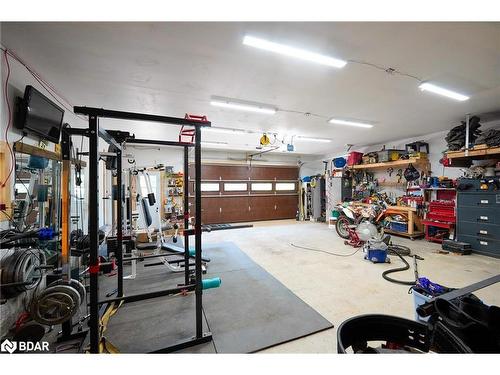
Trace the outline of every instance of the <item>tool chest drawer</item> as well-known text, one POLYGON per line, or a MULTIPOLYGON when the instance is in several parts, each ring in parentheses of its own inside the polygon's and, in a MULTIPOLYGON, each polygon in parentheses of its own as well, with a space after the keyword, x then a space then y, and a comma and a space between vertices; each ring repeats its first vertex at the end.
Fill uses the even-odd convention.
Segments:
POLYGON ((474 236, 458 234, 458 241, 469 243, 474 251, 482 254, 495 257, 500 259, 500 241, 481 237, 479 236, 474 236))
POLYGON ((458 193, 458 200, 457 205, 460 207, 466 206, 475 207, 489 207, 500 208, 500 192, 496 194, 488 193, 458 193))
POLYGON ((498 209, 487 207, 472 207, 468 206, 464 207, 459 206, 457 210, 457 218, 458 222, 465 221, 473 223, 500 224, 500 210, 498 209))
POLYGON ((482 179, 460 178, 458 181, 458 186, 457 188, 459 192, 473 192, 484 193, 488 192, 493 193, 500 192, 500 177, 489 177, 482 179))
POLYGON ((472 223, 463 221, 459 221, 457 227, 458 233, 466 235, 476 236, 480 236, 486 238, 500 240, 500 225, 481 223, 472 223))

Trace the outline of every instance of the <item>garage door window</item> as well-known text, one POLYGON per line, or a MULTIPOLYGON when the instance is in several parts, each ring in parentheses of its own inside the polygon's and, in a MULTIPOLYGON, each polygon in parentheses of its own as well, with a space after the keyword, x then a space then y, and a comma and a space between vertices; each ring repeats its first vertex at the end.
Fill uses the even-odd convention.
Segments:
POLYGON ((252 183, 251 186, 251 190, 254 191, 272 191, 272 183, 252 183))
POLYGON ((218 192, 219 190, 219 183, 201 183, 201 191, 204 192, 218 192))
POLYGON ((246 191, 248 190, 247 185, 246 183, 224 183, 224 191, 246 191))
POLYGON ((295 183, 291 182, 292 183, 276 183, 276 188, 275 186, 276 191, 294 191, 296 190, 296 186, 295 183))

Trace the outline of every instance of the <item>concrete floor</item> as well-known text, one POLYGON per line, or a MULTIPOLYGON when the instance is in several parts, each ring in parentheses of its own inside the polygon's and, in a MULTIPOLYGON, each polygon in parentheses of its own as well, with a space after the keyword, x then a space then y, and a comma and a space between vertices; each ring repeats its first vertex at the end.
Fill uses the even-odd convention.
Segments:
MULTIPOLYGON (((388 282, 381 278, 381 272, 403 264, 396 256, 391 257, 392 264, 373 264, 363 259, 362 250, 350 257, 340 257, 291 247, 290 243, 342 254, 351 254, 355 249, 345 245, 333 229, 322 223, 298 222, 294 220, 275 221, 255 223, 253 228, 222 231, 204 234, 204 242, 209 243, 224 241, 233 241, 254 260, 337 327, 343 321, 356 315, 371 313, 382 313, 414 319, 413 296, 408 294, 409 287, 388 282)), ((452 287, 461 287, 500 273, 500 260, 475 254, 467 256, 437 254, 440 245, 421 240, 414 241, 393 236, 393 242, 410 247, 412 251, 426 259, 418 263, 420 276, 425 276, 435 282, 452 287)), ((271 353, 336 353, 336 328, 278 346, 265 351, 271 353)), ((482 290, 476 294, 488 304, 500 305, 500 284, 482 290)), ((395 274, 393 278, 413 280, 413 269, 395 274)))

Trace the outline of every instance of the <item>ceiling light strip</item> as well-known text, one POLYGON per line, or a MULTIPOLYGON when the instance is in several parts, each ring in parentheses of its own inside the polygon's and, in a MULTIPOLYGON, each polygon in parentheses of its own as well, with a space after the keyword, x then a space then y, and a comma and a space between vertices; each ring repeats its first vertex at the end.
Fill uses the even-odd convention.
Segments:
POLYGON ((419 87, 421 91, 427 91, 440 95, 460 101, 465 101, 469 99, 469 97, 467 96, 450 90, 433 84, 428 82, 423 82, 419 87))
POLYGON ((224 142, 208 141, 202 141, 201 144, 203 146, 228 146, 228 143, 224 142))
POLYGON ((333 118, 329 120, 329 123, 333 124, 349 126, 367 128, 372 128, 373 126, 372 124, 361 122, 360 122, 333 118))
POLYGON ((268 114, 275 114, 277 110, 276 108, 267 107, 240 103, 236 102, 226 101, 215 100, 211 100, 210 104, 214 106, 225 108, 233 109, 237 110, 254 112, 268 114))
POLYGON ((243 40, 243 44, 249 46, 269 51, 291 57, 320 64, 337 68, 343 68, 347 63, 347 61, 320 54, 297 48, 273 42, 263 39, 250 36, 245 36, 243 40))
POLYGON ((230 128, 214 127, 203 127, 202 130, 203 131, 211 133, 215 133, 232 134, 244 134, 248 132, 246 130, 234 128, 235 129, 230 128))
POLYGON ((310 137, 304 136, 299 136, 295 137, 296 140, 303 141, 318 142, 327 143, 331 142, 331 139, 321 138, 310 137))

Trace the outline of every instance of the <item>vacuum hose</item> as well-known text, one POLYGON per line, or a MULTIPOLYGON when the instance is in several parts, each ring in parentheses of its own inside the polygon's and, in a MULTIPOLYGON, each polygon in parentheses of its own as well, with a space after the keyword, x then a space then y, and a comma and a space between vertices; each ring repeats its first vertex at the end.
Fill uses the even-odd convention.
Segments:
POLYGON ((400 272, 408 270, 410 267, 409 263, 404 259, 402 254, 406 255, 410 255, 410 249, 406 247, 397 245, 389 245, 388 250, 391 253, 393 253, 399 257, 405 265, 404 266, 384 271, 381 276, 388 281, 394 283, 411 286, 415 285, 418 278, 417 259, 423 260, 424 259, 416 255, 413 255, 414 260, 414 264, 415 280, 413 281, 407 281, 397 280, 387 276, 388 274, 400 272))

